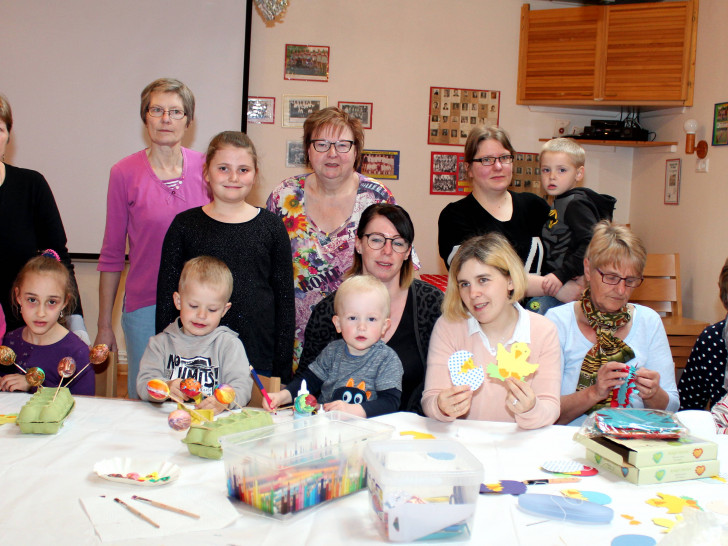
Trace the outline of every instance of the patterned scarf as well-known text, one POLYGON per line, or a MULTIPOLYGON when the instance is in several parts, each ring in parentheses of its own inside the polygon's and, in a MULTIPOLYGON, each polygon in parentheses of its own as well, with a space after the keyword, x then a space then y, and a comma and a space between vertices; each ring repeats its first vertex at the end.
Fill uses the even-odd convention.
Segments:
MULTIPOLYGON (((635 357, 634 351, 621 339, 614 335, 618 329, 628 324, 632 317, 627 305, 614 313, 604 313, 596 309, 591 299, 590 289, 588 287, 584 292, 580 301, 582 310, 590 326, 596 332, 596 343, 587 353, 583 361, 576 391, 589 387, 597 382, 597 373, 603 364, 610 361, 622 362, 626 363, 635 357)), ((612 393, 610 393, 607 399, 597 404, 586 413, 610 406, 612 393)))

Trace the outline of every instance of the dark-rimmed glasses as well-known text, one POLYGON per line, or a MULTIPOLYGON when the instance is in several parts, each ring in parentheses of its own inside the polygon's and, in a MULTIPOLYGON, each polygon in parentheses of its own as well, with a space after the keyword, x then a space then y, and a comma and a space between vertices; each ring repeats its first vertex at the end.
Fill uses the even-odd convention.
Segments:
POLYGON ((475 158, 471 161, 475 162, 479 162, 485 166, 490 166, 494 165, 497 160, 502 164, 509 164, 513 163, 514 156, 509 154, 505 154, 500 156, 486 156, 479 158, 475 158))
POLYGON ((622 277, 618 275, 614 274, 606 274, 597 268, 597 272, 601 275, 602 282, 608 285, 618 285, 621 281, 625 281, 625 286, 629 288, 634 288, 639 287, 642 283, 644 279, 643 277, 622 277))
POLYGON ((396 252, 402 254, 406 253, 410 247, 410 243, 402 237, 398 237, 390 238, 381 233, 372 232, 374 233, 364 234, 364 237, 366 237, 368 246, 372 249, 377 250, 381 249, 385 246, 387 241, 391 242, 392 249, 396 252))
POLYGON ((176 120, 180 120, 184 118, 186 114, 183 110, 172 108, 174 109, 165 110, 164 108, 153 106, 148 108, 147 113, 152 117, 158 118, 161 117, 166 113, 169 115, 170 119, 176 120))
POLYGON ((318 139, 310 141, 317 152, 323 153, 328 152, 332 145, 335 147, 336 152, 342 153, 346 153, 350 151, 355 141, 347 140, 339 140, 334 142, 327 140, 318 139))

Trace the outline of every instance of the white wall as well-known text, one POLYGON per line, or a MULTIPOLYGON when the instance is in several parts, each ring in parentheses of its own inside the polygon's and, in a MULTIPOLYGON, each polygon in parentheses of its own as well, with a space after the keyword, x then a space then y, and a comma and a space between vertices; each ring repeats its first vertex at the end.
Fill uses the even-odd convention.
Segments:
POLYGON ((725 173, 728 169, 728 146, 709 147, 710 173, 704 174, 695 173, 696 156, 685 154, 683 123, 691 117, 700 122, 696 140, 705 140, 710 144, 712 140, 713 108, 715 103, 728 101, 728 76, 725 53, 728 49, 728 35, 725 31, 725 22, 728 18, 728 3, 723 0, 701 0, 699 14, 694 106, 681 113, 650 119, 661 140, 679 140, 678 153, 666 157, 641 151, 635 152, 632 189, 632 212, 630 219, 633 229, 643 237, 650 252, 680 252, 685 316, 712 322, 722 319, 726 313, 719 301, 717 278, 728 253, 726 206, 728 202, 728 186, 725 173), (682 178, 679 206, 664 205, 665 160, 673 157, 682 159, 682 178))

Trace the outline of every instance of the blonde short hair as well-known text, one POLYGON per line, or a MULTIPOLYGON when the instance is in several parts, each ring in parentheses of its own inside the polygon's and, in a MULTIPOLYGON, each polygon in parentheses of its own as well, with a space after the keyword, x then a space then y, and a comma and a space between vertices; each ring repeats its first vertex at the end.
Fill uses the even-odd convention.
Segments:
POLYGON ((461 298, 457 278, 464 264, 471 259, 475 259, 482 264, 493 267, 512 281, 513 287, 509 296, 509 301, 514 304, 525 296, 528 281, 523 263, 507 239, 501 233, 493 232, 488 234, 470 238, 461 244, 452 261, 449 272, 448 283, 443 302, 442 308, 444 317, 451 321, 468 318, 468 310, 461 298))
POLYGON ((586 154, 584 148, 577 143, 574 139, 561 137, 549 140, 542 147, 539 159, 541 161, 544 153, 548 152, 557 153, 564 153, 568 155, 576 168, 583 167, 585 163, 585 156, 586 154))
POLYGON ((646 248, 638 236, 633 233, 627 226, 613 223, 607 220, 602 220, 594 226, 592 239, 586 251, 585 256, 591 268, 601 268, 612 265, 631 265, 640 277, 643 273, 646 263, 647 253, 646 248))
POLYGON ((352 294, 365 292, 374 294, 379 297, 384 308, 386 317, 390 317, 390 296, 386 287, 380 280, 373 276, 368 274, 354 276, 347 279, 341 284, 335 294, 334 301, 334 309, 337 316, 341 311, 341 307, 348 296, 352 294))
POLYGON ((356 118, 336 107, 328 107, 314 112, 308 116, 304 123, 303 147, 305 164, 307 167, 311 167, 309 155, 310 146, 315 136, 329 127, 342 132, 346 127, 350 129, 354 138, 355 157, 354 168, 358 169, 361 163, 364 146, 364 133, 360 120, 356 118))
POLYGON ((225 301, 229 301, 232 293, 233 285, 233 277, 231 272, 227 265, 220 259, 210 256, 203 255, 191 259, 186 262, 181 273, 178 285, 178 292, 183 293, 186 285, 190 282, 194 282, 222 289, 225 301))

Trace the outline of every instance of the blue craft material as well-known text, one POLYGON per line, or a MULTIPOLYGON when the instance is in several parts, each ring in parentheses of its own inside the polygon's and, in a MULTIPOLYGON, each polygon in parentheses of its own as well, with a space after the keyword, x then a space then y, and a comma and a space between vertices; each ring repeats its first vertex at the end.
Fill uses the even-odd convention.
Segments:
POLYGON ((621 535, 614 538, 611 543, 611 546, 653 546, 657 543, 654 538, 644 535, 627 534, 629 535, 621 535))
POLYGON ((527 494, 519 495, 518 500, 519 507, 526 512, 553 519, 571 521, 581 523, 609 523, 613 518, 614 513, 611 508, 591 502, 567 498, 560 496, 540 494, 527 494))

